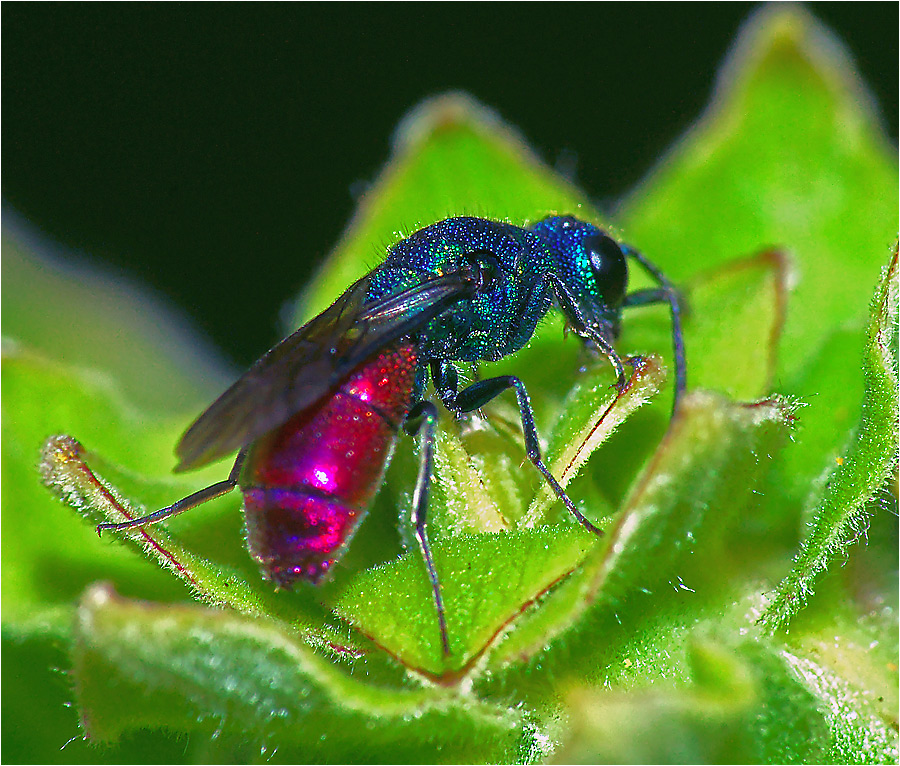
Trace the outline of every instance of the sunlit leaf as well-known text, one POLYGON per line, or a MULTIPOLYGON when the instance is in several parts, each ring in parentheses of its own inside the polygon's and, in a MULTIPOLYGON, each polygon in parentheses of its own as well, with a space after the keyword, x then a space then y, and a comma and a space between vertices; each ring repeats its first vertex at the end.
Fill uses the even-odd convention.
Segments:
POLYGON ((513 711, 453 696, 439 689, 387 689, 367 682, 366 674, 353 675, 317 655, 307 644, 266 620, 242 618, 232 613, 189 607, 161 607, 122 600, 102 586, 89 591, 79 610, 75 657, 78 698, 88 736, 104 741, 135 725, 174 727, 216 739, 222 736, 235 748, 250 735, 258 752, 280 749, 297 753, 301 760, 373 760, 384 747, 400 748, 405 739, 414 754, 424 741, 451 761, 454 754, 481 752, 481 759, 495 760, 508 754, 521 736, 521 722, 513 711))
POLYGON ((838 457, 810 522, 810 529, 787 577, 780 583, 772 605, 764 617, 765 623, 773 629, 785 625, 812 593, 814 580, 855 538, 865 523, 865 505, 881 487, 897 458, 898 382, 896 345, 898 314, 898 256, 896 251, 877 289, 872 304, 865 353, 862 363, 866 386, 858 428, 844 454, 838 457))

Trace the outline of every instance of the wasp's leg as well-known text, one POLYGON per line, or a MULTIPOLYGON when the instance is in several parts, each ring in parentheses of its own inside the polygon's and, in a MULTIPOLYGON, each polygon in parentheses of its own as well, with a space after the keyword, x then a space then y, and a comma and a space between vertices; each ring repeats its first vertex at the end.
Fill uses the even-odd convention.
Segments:
POLYGON ((591 523, 576 507, 544 463, 541 453, 529 397, 522 381, 514 376, 499 376, 474 383, 455 395, 450 402, 444 401, 450 409, 466 412, 478 409, 507 389, 511 388, 515 390, 521 418, 527 456, 544 477, 554 492, 580 524, 597 535, 603 535, 602 531, 591 523))
POLYGON ((612 341, 616 331, 613 325, 607 322, 591 321, 585 314, 562 280, 551 274, 547 274, 547 279, 560 305, 568 316, 572 318, 571 323, 575 332, 584 339, 592 341, 608 359, 614 368, 617 376, 616 388, 621 392, 627 384, 627 379, 622 361, 613 346, 612 341))
POLYGON ((426 523, 429 490, 433 465, 434 441, 438 415, 436 408, 432 403, 426 401, 418 404, 411 410, 404 425, 404 430, 411 435, 419 435, 420 461, 419 472, 415 487, 412 506, 412 518, 417 539, 432 587, 435 605, 437 611, 443 651, 445 656, 450 656, 449 638, 440 584, 427 536, 426 523))
POLYGON ((152 524, 162 520, 181 513, 229 492, 237 486, 240 471, 247 453, 241 450, 227 479, 216 483, 200 490, 186 497, 167 507, 144 516, 119 523, 108 522, 99 524, 97 528, 98 535, 105 530, 115 531, 152 524))
POLYGON ((672 319, 672 334, 676 376, 673 411, 677 409, 680 400, 686 389, 686 361, 681 321, 682 299, 677 290, 661 271, 638 251, 623 246, 623 252, 637 261, 659 284, 661 288, 637 291, 625 297, 622 308, 661 303, 669 303, 672 319))
POLYGON ((431 374, 436 393, 446 407, 457 415, 462 412, 455 407, 456 398, 458 394, 458 373, 455 365, 451 362, 443 360, 432 360, 430 364, 431 374))
POLYGON ((435 390, 444 405, 455 417, 459 421, 466 421, 468 414, 474 410, 461 410, 456 403, 459 388, 457 368, 453 363, 445 360, 433 360, 429 363, 435 390))
POLYGON ((664 288, 649 288, 635 291, 626 295, 623 300, 622 307, 627 308, 640 306, 660 304, 669 302, 669 291, 664 288))

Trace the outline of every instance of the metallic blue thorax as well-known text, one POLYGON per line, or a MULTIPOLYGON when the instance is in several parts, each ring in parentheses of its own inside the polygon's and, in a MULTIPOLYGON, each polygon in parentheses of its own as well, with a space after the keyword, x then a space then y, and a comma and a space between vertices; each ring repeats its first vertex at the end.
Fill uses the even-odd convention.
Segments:
MULTIPOLYGON (((594 225, 570 216, 552 216, 525 228, 475 217, 460 217, 443 220, 420 230, 391 247, 386 261, 371 274, 367 302, 401 292, 436 276, 457 274, 477 263, 480 273, 489 275, 489 285, 470 298, 456 302, 415 334, 421 361, 457 362, 496 361, 521 349, 533 335, 538 323, 555 302, 563 312, 568 323, 580 334, 608 346, 617 333, 627 275, 622 254, 617 245, 594 225), (613 257, 601 255, 605 247, 613 247, 613 257)), ((424 383, 424 368, 419 377, 420 388, 424 383)))
POLYGON ((459 217, 444 220, 423 229, 394 245, 384 263, 372 273, 368 300, 373 300, 421 282, 426 277, 458 272, 475 258, 486 258, 496 265, 496 284, 491 290, 455 305, 431 322, 417 335, 422 358, 456 361, 497 360, 522 348, 532 336, 537 324, 553 303, 546 275, 553 267, 552 253, 540 237, 525 229, 508 224, 474 217, 459 217))

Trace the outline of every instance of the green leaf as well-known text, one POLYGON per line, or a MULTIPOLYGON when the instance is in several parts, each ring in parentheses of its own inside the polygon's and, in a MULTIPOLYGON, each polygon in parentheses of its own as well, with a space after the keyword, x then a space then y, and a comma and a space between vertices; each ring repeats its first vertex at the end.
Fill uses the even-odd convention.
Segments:
POLYGON ((60 749, 71 739, 79 734, 76 711, 72 708, 72 695, 68 681, 61 670, 69 664, 67 647, 57 634, 45 630, 40 637, 20 635, 8 625, 3 628, 3 671, 2 701, 4 741, 3 746, 4 755, 28 753, 34 762, 78 762, 60 749), (44 743, 37 753, 31 732, 41 730, 44 743))
MULTIPOLYGON (((147 420, 122 399, 115 384, 106 375, 62 366, 16 345, 5 344, 2 371, 3 392, 3 520, 7 530, 3 545, 3 624, 32 625, 37 631, 51 624, 55 630, 68 629, 74 601, 88 583, 100 578, 113 579, 130 595, 165 600, 183 598, 187 593, 150 563, 97 538, 96 534, 44 488, 38 468, 44 439, 62 429, 71 429, 98 447, 121 453, 131 471, 163 463, 172 443, 172 424, 157 419, 147 420)), ((169 492, 177 493, 182 482, 168 482, 169 492)))
POLYGON ((337 605, 337 611, 413 672, 450 684, 477 670, 479 661, 522 612, 529 609, 560 581, 571 573, 597 539, 581 528, 555 526, 497 534, 463 535, 433 545, 434 562, 440 575, 452 656, 442 656, 438 621, 431 588, 419 552, 356 576, 337 605))
POLYGON ((662 688, 647 687, 628 691, 605 691, 584 687, 571 690, 566 698, 569 720, 563 748, 554 754, 554 763, 716 763, 744 759, 748 762, 767 762, 756 730, 750 723, 763 695, 754 667, 738 653, 719 643, 695 640, 689 643, 688 660, 693 683, 662 688))
POLYGON ((717 571, 705 587, 695 576, 696 594, 667 590, 653 595, 654 611, 645 610, 646 596, 636 604, 619 603, 615 619, 594 620, 560 661, 544 655, 543 667, 562 676, 555 686, 566 690, 567 708, 550 713, 559 723, 551 724, 563 746, 553 755, 557 762, 604 762, 891 763, 897 761, 897 641, 893 615, 886 609, 865 613, 842 585, 834 585, 793 623, 791 633, 769 638, 755 622, 767 599, 741 571, 730 586, 724 582, 730 573, 717 571), (587 671, 574 674, 569 669, 576 660, 587 671))
MULTIPOLYGON (((845 406, 853 410, 861 385, 848 364, 834 380, 810 377, 808 368, 834 349, 825 349, 844 328, 864 325, 870 286, 877 281, 883 254, 896 237, 898 200, 897 153, 882 131, 867 91, 842 44, 801 6, 767 5, 750 20, 723 66, 713 101, 703 116, 621 206, 616 216, 625 238, 657 263, 678 284, 701 270, 774 245, 789 254, 793 279, 775 379, 779 392, 801 398, 810 405, 803 419, 817 419, 823 428, 799 433, 791 467, 800 471, 799 483, 805 486, 831 466, 846 437, 845 406)), ((784 495, 779 485, 791 487, 795 478, 783 474, 772 490, 773 505, 766 513, 786 521, 786 502, 800 510, 807 496, 784 495)), ((701 356, 713 366, 717 359, 695 344, 687 346, 691 366, 701 356)), ((737 344, 744 342, 746 325, 725 326, 737 344)))
MULTIPOLYGON (((623 513, 612 531, 608 550, 585 564, 608 599, 672 577, 672 563, 686 555, 713 555, 730 526, 755 504, 754 487, 766 473, 768 464, 789 435, 795 411, 791 404, 776 398, 738 406, 710 393, 694 392, 685 398, 666 437, 645 472, 632 489, 623 513)), ((679 582, 676 587, 689 587, 679 582)))
MULTIPOLYGON (((552 430, 547 451, 547 465, 565 490, 591 456, 629 416, 658 392, 666 376, 666 372, 656 357, 641 358, 636 357, 626 361, 633 367, 633 373, 624 389, 613 397, 603 396, 610 385, 610 376, 591 377, 577 381, 562 404, 560 416, 552 430)), ((549 507, 557 500, 548 485, 542 483, 523 520, 524 526, 533 526, 542 520, 549 507)), ((595 508, 591 516, 595 521, 599 514, 595 508)))
POLYGON ((810 530, 795 560, 791 571, 778 587, 771 605, 762 620, 771 629, 783 627, 812 594, 814 581, 834 558, 842 554, 849 543, 854 541, 865 524, 865 505, 881 487, 897 459, 898 385, 896 344, 898 317, 898 256, 896 251, 879 284, 872 302, 863 366, 866 388, 859 425, 845 455, 839 457, 825 485, 810 524, 810 530))
POLYGON ((753 399, 771 393, 779 354, 779 347, 787 306, 790 281, 788 259, 782 252, 771 250, 752 257, 728 263, 691 281, 687 292, 690 317, 685 343, 695 352, 691 354, 690 373, 693 386, 719 391, 737 400, 753 399))
POLYGON ((384 749, 390 746, 394 760, 423 760, 428 753, 441 753, 441 760, 458 760, 463 754, 482 760, 507 759, 521 737, 522 717, 511 710, 460 697, 439 688, 387 689, 369 681, 363 668, 340 668, 318 655, 301 639, 262 619, 247 619, 228 612, 212 611, 191 606, 163 607, 122 600, 107 588, 97 587, 88 592, 80 608, 76 637, 75 666, 78 699, 89 738, 108 741, 133 726, 172 727, 216 740, 222 737, 246 759, 279 749, 283 760, 383 761, 384 749))
POLYGON ((897 758, 897 737, 871 700, 817 660, 768 643, 742 643, 733 648, 706 640, 690 644, 691 681, 684 685, 659 684, 625 692, 582 688, 570 692, 567 698, 570 720, 565 736, 568 743, 553 758, 560 763, 636 762, 685 763, 747 762, 752 763, 893 763, 897 758))
MULTIPOLYGON (((124 537, 129 545, 174 574, 186 583, 196 597, 213 605, 230 607, 244 614, 274 616, 303 631, 307 641, 338 653, 358 650, 331 627, 323 624, 324 616, 307 594, 276 593, 262 581, 246 555, 239 555, 233 563, 223 556, 230 550, 243 548, 240 534, 222 535, 228 528, 227 519, 214 517, 210 531, 196 532, 196 515, 193 522, 195 530, 180 530, 179 534, 171 534, 165 526, 157 524, 124 530, 124 537)), ((143 509, 135 510, 120 493, 97 473, 97 467, 106 468, 107 475, 116 470, 96 455, 87 454, 78 442, 67 436, 55 436, 47 440, 43 453, 41 467, 45 483, 61 494, 66 501, 93 522, 119 522, 136 518, 144 513, 143 509)))
POLYGON ((683 592, 693 592, 709 575, 709 571, 693 572, 694 580, 683 582, 684 564, 690 557, 717 562, 716 578, 725 578, 730 570, 720 558, 729 541, 726 533, 755 501, 754 491, 768 467, 762 458, 770 459, 787 437, 793 416, 793 407, 777 399, 748 405, 734 405, 712 394, 696 392, 687 396, 654 458, 630 492, 627 502, 600 544, 593 546, 576 572, 543 600, 540 609, 525 613, 490 658, 493 665, 501 666, 531 658, 570 629, 594 601, 615 614, 630 593, 651 593, 663 583, 683 592))
POLYGON ((898 204, 896 150, 888 144, 870 106, 870 98, 840 43, 800 6, 782 7, 775 5, 756 15, 725 63, 712 105, 695 126, 623 204, 618 217, 628 240, 657 262, 676 283, 703 269, 774 244, 787 250, 795 260, 797 277, 784 330, 784 343, 792 352, 780 358, 779 371, 783 376, 797 373, 833 327, 861 316, 882 263, 875 255, 892 242, 898 204))

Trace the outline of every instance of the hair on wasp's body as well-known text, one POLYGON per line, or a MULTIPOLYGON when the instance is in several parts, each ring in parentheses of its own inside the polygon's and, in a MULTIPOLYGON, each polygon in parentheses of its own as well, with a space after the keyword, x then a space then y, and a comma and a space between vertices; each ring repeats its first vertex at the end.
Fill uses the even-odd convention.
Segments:
POLYGON ((238 456, 228 478, 147 516, 121 523, 102 524, 97 528, 117 530, 154 523, 239 487, 243 495, 248 547, 265 577, 286 588, 298 580, 319 583, 345 550, 381 484, 400 429, 420 439, 420 464, 412 504, 413 527, 432 587, 443 650, 450 653, 440 582, 427 538, 426 521, 438 410, 424 395, 430 378, 438 398, 454 414, 476 411, 508 388, 514 390, 520 414, 527 456, 579 523, 597 534, 602 533, 579 511, 543 462, 528 393, 522 379, 508 375, 482 379, 460 389, 455 363, 498 360, 523 348, 554 303, 562 311, 569 326, 606 355, 616 370, 619 388, 626 382, 623 365, 613 346, 625 307, 667 302, 671 310, 676 377, 676 404, 686 382, 678 296, 661 272, 637 252, 624 247, 594 225, 568 216, 551 216, 526 228, 474 217, 449 218, 419 230, 391 247, 383 264, 351 286, 334 304, 265 354, 197 419, 177 445, 178 471, 196 468, 237 451, 238 456), (634 259, 658 282, 658 288, 627 293, 627 256, 634 259))

